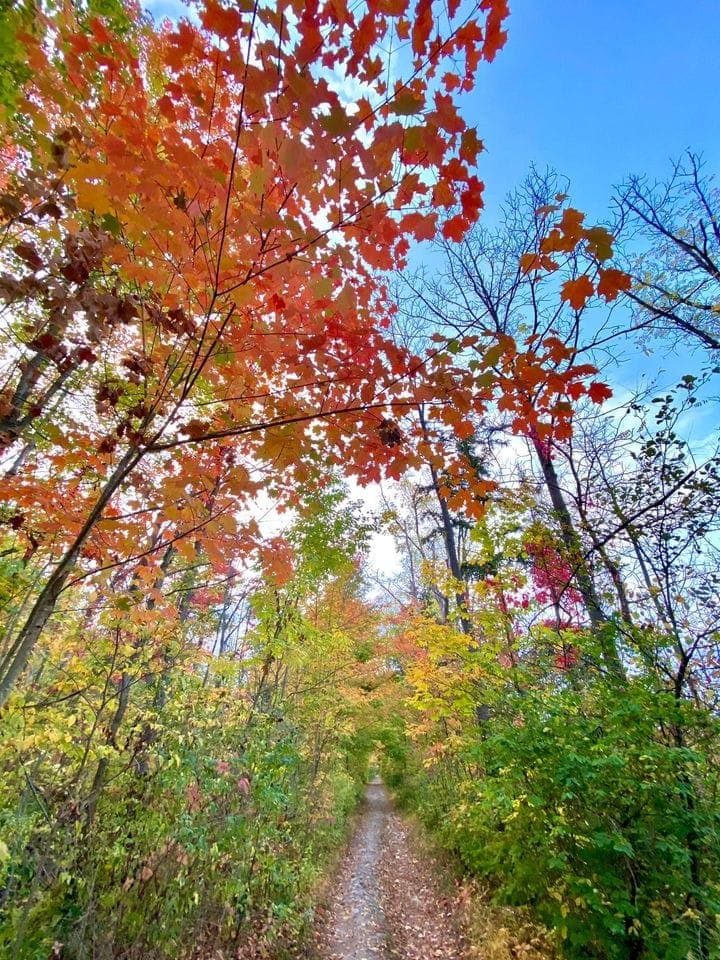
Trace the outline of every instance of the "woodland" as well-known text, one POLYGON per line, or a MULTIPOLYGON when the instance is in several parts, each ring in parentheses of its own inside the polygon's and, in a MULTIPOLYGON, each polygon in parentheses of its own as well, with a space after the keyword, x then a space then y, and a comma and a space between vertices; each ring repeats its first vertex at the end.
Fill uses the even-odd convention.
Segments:
POLYGON ((162 23, 129 0, 1 2, 0 20, 0 956, 21 960, 119 960, 298 956, 369 779, 376 774, 492 919, 467 956, 492 960, 708 960, 719 956, 720 464, 717 399, 720 365, 720 194, 699 154, 678 156, 662 181, 628 173, 598 225, 587 221, 562 174, 534 168, 506 199, 498 223, 483 223, 482 136, 458 105, 511 36, 506 0, 196 0, 162 23), (380 537, 397 558, 396 576, 373 573, 371 549, 380 537), (674 356, 672 383, 657 381, 658 357, 674 356), (637 379, 637 356, 651 375, 637 379))

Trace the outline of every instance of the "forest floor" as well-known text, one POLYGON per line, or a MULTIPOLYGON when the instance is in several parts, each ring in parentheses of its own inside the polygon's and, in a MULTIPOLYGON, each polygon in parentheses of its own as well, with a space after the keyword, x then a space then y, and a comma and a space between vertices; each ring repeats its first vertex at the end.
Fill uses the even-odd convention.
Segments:
POLYGON ((409 823, 394 810, 387 789, 380 781, 369 784, 354 836, 313 935, 319 960, 464 960, 467 956, 467 943, 457 919, 460 914, 452 895, 443 890, 438 878, 438 865, 429 853, 419 848, 409 823))

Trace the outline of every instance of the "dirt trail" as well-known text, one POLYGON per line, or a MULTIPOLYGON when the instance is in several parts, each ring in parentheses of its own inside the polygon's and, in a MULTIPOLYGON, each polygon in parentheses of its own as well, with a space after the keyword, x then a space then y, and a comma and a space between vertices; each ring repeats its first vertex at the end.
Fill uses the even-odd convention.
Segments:
POLYGON ((337 878, 336 887, 324 919, 317 931, 320 956, 326 960, 463 960, 466 956, 466 945, 453 916, 453 904, 441 894, 434 879, 435 865, 431 859, 415 850, 407 825, 393 809, 387 790, 381 782, 372 782, 367 788, 365 803, 353 841, 337 878))

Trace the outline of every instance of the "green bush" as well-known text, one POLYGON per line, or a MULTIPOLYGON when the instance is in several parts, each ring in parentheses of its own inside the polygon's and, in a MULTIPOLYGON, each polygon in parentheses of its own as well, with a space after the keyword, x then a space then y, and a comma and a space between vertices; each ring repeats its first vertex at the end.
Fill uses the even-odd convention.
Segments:
MULTIPOLYGON (((313 889, 332 851, 342 842, 347 817, 356 802, 365 748, 348 739, 346 748, 313 760, 303 726, 273 715, 251 714, 219 688, 202 689, 202 679, 195 674, 171 685, 162 717, 148 725, 149 706, 143 705, 144 724, 133 727, 133 715, 127 719, 130 734, 124 742, 100 749, 94 763, 107 762, 103 788, 91 809, 88 786, 79 791, 72 738, 48 741, 51 749, 40 751, 31 739, 32 765, 23 762, 13 770, 12 714, 6 716, 0 813, 0 830, 5 844, 0 865, 0 953, 21 960, 47 960, 55 943, 63 944, 63 958, 111 958, 121 949, 123 958, 175 958, 191 946, 235 945, 243 937, 258 936, 270 943, 280 935, 298 938, 312 913, 313 889)), ((63 726, 62 707, 38 720, 44 732, 63 726)))
POLYGON ((432 768, 419 795, 422 816, 472 873, 490 879, 501 902, 530 905, 543 923, 553 928, 567 958, 674 960, 717 955, 718 889, 717 730, 709 715, 646 687, 640 680, 623 685, 601 680, 584 692, 557 689, 507 697, 492 719, 464 737, 461 749, 432 768))

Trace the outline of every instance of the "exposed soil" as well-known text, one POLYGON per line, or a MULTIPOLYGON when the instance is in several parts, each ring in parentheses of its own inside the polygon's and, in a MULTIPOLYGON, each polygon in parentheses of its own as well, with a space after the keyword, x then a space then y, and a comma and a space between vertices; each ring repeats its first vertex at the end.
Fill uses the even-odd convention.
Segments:
POLYGON ((325 913, 316 930, 316 941, 321 960, 466 960, 467 945, 455 916, 457 912, 451 899, 441 893, 437 878, 437 865, 428 855, 415 849, 409 825, 393 809, 387 790, 381 782, 373 782, 367 788, 365 802, 352 843, 336 879, 336 883, 325 913))

